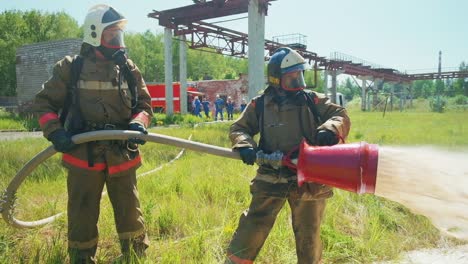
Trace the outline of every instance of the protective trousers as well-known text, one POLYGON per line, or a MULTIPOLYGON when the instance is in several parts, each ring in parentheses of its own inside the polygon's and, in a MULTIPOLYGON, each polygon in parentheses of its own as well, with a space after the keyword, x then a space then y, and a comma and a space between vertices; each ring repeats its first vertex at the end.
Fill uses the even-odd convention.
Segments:
POLYGON ((71 263, 95 263, 94 255, 95 256, 98 240, 98 231, 97 224, 99 216, 101 195, 105 183, 108 194, 113 207, 115 222, 121 246, 122 253, 126 255, 130 254, 132 248, 137 255, 143 255, 145 250, 149 244, 140 207, 137 187, 136 186, 136 171, 133 169, 129 170, 127 174, 119 177, 109 177, 105 171, 94 171, 84 174, 83 170, 75 169, 69 169, 67 182, 68 196, 68 244, 71 261, 71 263))
POLYGON ((248 209, 241 215, 238 227, 228 248, 228 258, 230 263, 253 263, 269 234, 279 212, 283 206, 287 201, 291 209, 292 217, 292 224, 295 237, 298 263, 320 263, 322 252, 322 245, 320 237, 320 227, 326 203, 325 199, 312 200, 308 199, 301 199, 301 195, 298 194, 297 189, 290 191, 288 197, 271 196, 264 192, 256 192, 251 185, 252 200, 248 209))
POLYGON ((223 109, 216 109, 215 112, 215 121, 219 120, 218 119, 218 115, 220 115, 220 120, 223 121, 223 109))

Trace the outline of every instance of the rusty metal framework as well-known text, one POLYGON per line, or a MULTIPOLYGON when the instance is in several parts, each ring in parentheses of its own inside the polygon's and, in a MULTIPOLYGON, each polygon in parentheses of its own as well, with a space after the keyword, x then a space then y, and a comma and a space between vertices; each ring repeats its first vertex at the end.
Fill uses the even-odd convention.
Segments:
MULTIPOLYGON (((206 2, 201 1, 197 4, 182 7, 163 11, 154 11, 147 16, 159 20, 159 25, 172 29, 175 36, 184 36, 189 48, 194 49, 202 49, 208 52, 213 52, 225 55, 234 56, 243 58, 247 57, 248 47, 248 34, 236 31, 201 21, 201 20, 244 13, 248 11, 249 0, 214 0, 206 2)), ((305 59, 309 60, 309 64, 313 64, 314 70, 320 70, 339 71, 342 73, 357 76, 367 76, 384 81, 403 83, 407 83, 417 80, 459 78, 464 78, 468 77, 468 72, 464 71, 438 72, 429 73, 409 74, 402 73, 394 69, 387 68, 339 53, 334 53, 330 59, 318 55, 314 52, 306 50, 306 45, 293 46, 305 59)), ((291 46, 286 43, 282 43, 275 41, 265 40, 265 49, 269 53, 265 57, 265 61, 278 47, 291 46)), ((259 0, 263 12, 267 13, 269 3, 276 0, 259 0)))
MULTIPOLYGON (((206 1, 195 4, 172 9, 166 10, 161 12, 153 10, 153 12, 148 14, 148 17, 159 19, 159 25, 169 28, 174 29, 179 25, 189 25, 194 22, 214 18, 239 14, 248 12, 249 0, 213 0, 211 1, 206 1)), ((259 0, 260 8, 261 12, 267 13, 269 3, 276 0, 259 0)))

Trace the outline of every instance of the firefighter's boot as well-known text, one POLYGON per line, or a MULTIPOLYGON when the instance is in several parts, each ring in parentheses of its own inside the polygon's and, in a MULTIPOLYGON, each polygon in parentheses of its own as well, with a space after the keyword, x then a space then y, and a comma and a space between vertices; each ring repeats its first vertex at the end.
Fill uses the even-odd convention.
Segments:
POLYGON ((71 264, 93 264, 97 263, 95 257, 97 246, 87 249, 83 249, 69 248, 68 250, 71 264))
POLYGON ((149 240, 146 233, 141 235, 133 239, 125 239, 120 240, 121 249, 122 255, 116 263, 132 263, 132 259, 135 260, 139 258, 143 258, 146 257, 145 251, 148 247, 149 243, 149 240))

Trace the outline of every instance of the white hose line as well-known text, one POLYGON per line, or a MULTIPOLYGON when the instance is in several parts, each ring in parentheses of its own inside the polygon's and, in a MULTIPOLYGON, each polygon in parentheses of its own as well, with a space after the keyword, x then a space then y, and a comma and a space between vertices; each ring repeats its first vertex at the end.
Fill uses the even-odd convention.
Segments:
MULTIPOLYGON (((90 141, 111 140, 127 140, 130 138, 139 138, 148 142, 159 143, 202 152, 210 154, 235 159, 240 159, 239 153, 235 152, 230 149, 192 141, 169 136, 152 133, 146 135, 136 131, 122 130, 100 130, 76 135, 71 139, 77 144, 85 143, 90 141)), ((64 213, 60 213, 50 217, 35 221, 22 221, 13 217, 14 209, 14 205, 16 198, 16 191, 28 175, 40 164, 52 156, 57 152, 50 146, 39 153, 28 162, 24 166, 15 176, 11 181, 6 189, 0 198, 0 211, 4 220, 9 224, 15 227, 22 228, 34 228, 52 222, 64 213)))

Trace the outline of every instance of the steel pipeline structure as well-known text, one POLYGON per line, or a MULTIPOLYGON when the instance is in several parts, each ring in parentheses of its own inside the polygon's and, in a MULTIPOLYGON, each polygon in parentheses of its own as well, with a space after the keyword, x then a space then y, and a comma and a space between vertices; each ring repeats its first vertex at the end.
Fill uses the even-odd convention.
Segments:
MULTIPOLYGON (((250 0, 213 0, 211 1, 201 1, 194 4, 161 11, 154 10, 146 16, 158 20, 159 25, 174 31, 174 36, 185 36, 185 41, 190 49, 201 49, 209 53, 211 47, 211 52, 242 58, 247 57, 249 40, 248 34, 202 21, 203 20, 247 13, 250 0)), ((312 51, 308 51, 306 46, 301 43, 282 43, 281 42, 264 39, 264 49, 268 51, 270 56, 278 47, 288 46, 296 50, 313 65, 313 69, 318 70, 338 71, 344 74, 356 76, 364 76, 389 82, 408 83, 417 80, 468 78, 468 71, 460 71, 432 72, 413 74, 404 73, 392 68, 388 68, 366 62, 343 54, 335 53, 332 58, 327 58, 312 51)), ((276 0, 258 0, 260 10, 267 15, 269 5, 276 0)))
MULTIPOLYGON (((298 178, 298 187, 307 182, 323 184, 360 194, 367 193, 373 194, 375 189, 377 175, 378 155, 378 146, 373 144, 368 144, 364 142, 331 146, 312 146, 303 141, 299 150, 298 163, 292 163, 290 157, 276 152, 267 155, 260 150, 257 154, 257 164, 264 165, 292 166, 297 170, 298 178)), ((101 130, 76 135, 71 139, 77 144, 85 143, 90 141, 111 140, 127 140, 131 138, 139 138, 149 142, 165 144, 233 159, 240 159, 239 153, 230 149, 154 133, 145 134, 136 131, 120 130, 101 130)), ((13 217, 17 190, 28 175, 40 164, 56 153, 52 145, 35 156, 17 173, 1 196, 0 205, 0 211, 4 220, 12 226, 20 228, 32 228, 52 222, 63 214, 63 212, 37 221, 23 221, 13 217)))

